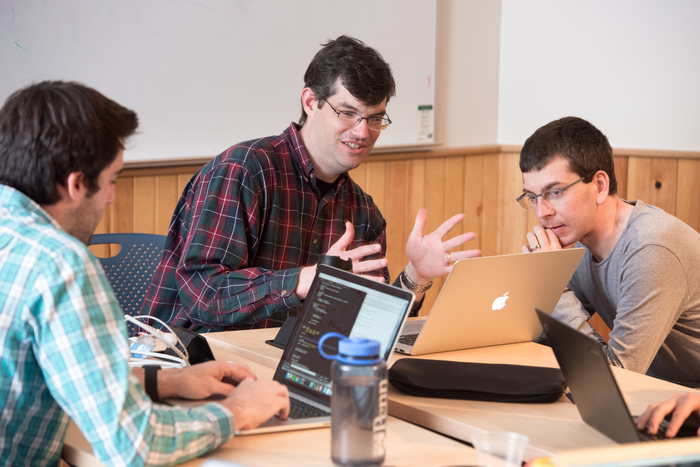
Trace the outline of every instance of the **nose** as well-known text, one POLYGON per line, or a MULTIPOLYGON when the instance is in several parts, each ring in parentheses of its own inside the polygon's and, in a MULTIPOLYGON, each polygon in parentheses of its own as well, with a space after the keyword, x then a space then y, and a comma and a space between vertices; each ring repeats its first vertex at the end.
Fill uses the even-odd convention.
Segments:
POLYGON ((548 202, 541 198, 537 199, 537 204, 534 209, 536 217, 539 219, 543 219, 552 216, 555 212, 551 205, 548 202))
POLYGON ((116 198, 116 187, 115 185, 111 185, 109 193, 107 197, 106 204, 112 204, 115 202, 116 198))
POLYGON ((351 129, 351 134, 355 137, 359 139, 365 139, 369 136, 369 131, 368 124, 366 120, 362 119, 356 126, 351 129))

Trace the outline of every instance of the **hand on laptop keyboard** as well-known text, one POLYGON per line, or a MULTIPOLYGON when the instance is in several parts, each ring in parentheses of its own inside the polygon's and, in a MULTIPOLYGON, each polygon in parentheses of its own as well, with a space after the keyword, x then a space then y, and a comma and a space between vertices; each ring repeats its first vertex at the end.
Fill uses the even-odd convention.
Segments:
POLYGON ((700 395, 693 393, 688 393, 684 395, 678 394, 667 401, 650 405, 645 412, 636 419, 637 428, 641 430, 646 430, 652 434, 656 434, 663 421, 667 421, 666 437, 689 436, 700 434, 699 426, 700 418, 700 395))

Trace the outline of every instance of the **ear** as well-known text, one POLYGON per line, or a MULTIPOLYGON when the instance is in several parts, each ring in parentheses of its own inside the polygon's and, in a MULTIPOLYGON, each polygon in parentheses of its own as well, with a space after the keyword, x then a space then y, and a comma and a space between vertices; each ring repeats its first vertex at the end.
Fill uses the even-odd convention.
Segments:
POLYGON ((73 172, 69 174, 66 180, 65 193, 66 198, 67 196, 67 201, 79 201, 86 196, 87 190, 85 183, 85 175, 81 172, 73 172))
POLYGON ((318 100, 316 97, 315 93, 312 89, 307 87, 302 92, 301 101, 304 109, 307 115, 311 115, 318 105, 318 100))
POLYGON ((596 200, 598 205, 602 204, 607 199, 609 191, 610 183, 609 177, 607 173, 601 170, 599 170, 593 177, 592 181, 596 189, 596 200))

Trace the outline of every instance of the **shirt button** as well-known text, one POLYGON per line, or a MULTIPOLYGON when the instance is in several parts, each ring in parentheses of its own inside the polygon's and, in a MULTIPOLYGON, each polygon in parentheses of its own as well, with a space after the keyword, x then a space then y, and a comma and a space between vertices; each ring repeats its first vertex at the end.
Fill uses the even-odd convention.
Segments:
POLYGON ((287 294, 287 291, 286 290, 282 290, 281 293, 282 297, 283 296, 287 294))
POLYGON ((318 240, 316 238, 313 240, 313 244, 317 244, 318 240))

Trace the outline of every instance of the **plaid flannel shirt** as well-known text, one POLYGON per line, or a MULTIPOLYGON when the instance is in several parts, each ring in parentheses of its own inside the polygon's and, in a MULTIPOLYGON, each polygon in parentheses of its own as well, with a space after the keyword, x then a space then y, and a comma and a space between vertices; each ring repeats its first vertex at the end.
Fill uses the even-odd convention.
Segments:
MULTIPOLYGON (((297 125, 293 123, 280 135, 241 143, 230 148, 200 169, 188 183, 175 210, 166 241, 163 257, 144 301, 143 311, 170 323, 200 331, 218 331, 272 326, 280 323, 289 314, 295 313, 301 302, 294 292, 301 267, 316 263, 319 255, 324 253, 344 234, 346 221, 351 222, 356 230, 350 249, 377 242, 382 248, 379 257, 386 254, 386 223, 374 202, 346 173, 341 176, 336 186, 322 197, 317 187, 314 169, 299 135, 297 125)), ((381 272, 389 280, 388 268, 381 272)))
POLYGON ((128 369, 129 345, 123 315, 98 261, 81 242, 70 236, 39 206, 23 194, 0 184, 0 348, 2 352, 0 371, 0 465, 57 465, 70 417, 92 445, 94 453, 103 464, 121 466, 168 465, 196 457, 214 449, 234 435, 232 414, 220 404, 207 404, 193 410, 154 404, 128 369))

